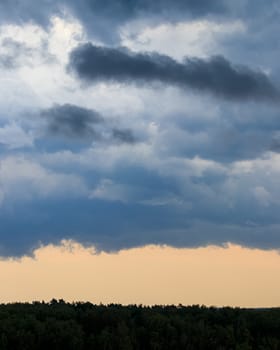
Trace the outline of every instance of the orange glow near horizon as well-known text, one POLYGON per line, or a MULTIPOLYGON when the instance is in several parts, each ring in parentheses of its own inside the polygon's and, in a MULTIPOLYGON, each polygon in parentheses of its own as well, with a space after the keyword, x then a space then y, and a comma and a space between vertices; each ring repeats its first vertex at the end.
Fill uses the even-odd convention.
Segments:
POLYGON ((150 246, 125 250, 115 253, 103 253, 96 254, 93 249, 85 248, 75 242, 63 242, 61 246, 47 246, 36 250, 34 258, 26 257, 19 260, 0 260, 0 302, 8 302, 42 300, 48 301, 53 298, 62 298, 68 301, 90 301, 94 303, 151 304, 199 304, 221 306, 260 307, 280 306, 280 254, 276 251, 266 251, 255 249, 250 249, 230 244, 225 248, 212 246, 194 249, 179 249, 163 246, 150 246))

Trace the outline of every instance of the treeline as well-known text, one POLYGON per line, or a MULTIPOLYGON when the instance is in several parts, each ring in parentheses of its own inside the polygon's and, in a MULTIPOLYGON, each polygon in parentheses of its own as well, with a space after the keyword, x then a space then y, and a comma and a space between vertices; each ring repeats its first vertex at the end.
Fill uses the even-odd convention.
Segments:
POLYGON ((239 350, 248 350, 280 349, 280 308, 270 309, 257 309, 221 308, 198 306, 158 306, 148 307, 132 305, 126 306, 113 304, 109 305, 94 305, 90 303, 67 303, 62 300, 53 300, 49 303, 42 302, 35 302, 31 304, 19 303, 0 305, 0 350, 82 350, 86 349, 119 350, 197 350, 201 349, 214 350, 230 349, 239 350))

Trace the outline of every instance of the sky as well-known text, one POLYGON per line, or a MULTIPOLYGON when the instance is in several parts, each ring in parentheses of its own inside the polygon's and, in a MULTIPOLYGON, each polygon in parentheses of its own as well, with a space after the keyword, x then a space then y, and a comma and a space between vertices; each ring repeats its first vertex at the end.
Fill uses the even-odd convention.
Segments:
POLYGON ((280 95, 280 73, 278 58, 280 50, 279 29, 280 4, 278 0, 238 0, 234 2, 223 0, 118 0, 38 0, 0 0, 0 280, 5 281, 5 289, 0 292, 0 302, 51 298, 56 295, 71 300, 88 300, 96 302, 147 303, 167 303, 263 306, 277 305, 280 286, 276 281, 280 266, 280 130, 279 117, 280 95))

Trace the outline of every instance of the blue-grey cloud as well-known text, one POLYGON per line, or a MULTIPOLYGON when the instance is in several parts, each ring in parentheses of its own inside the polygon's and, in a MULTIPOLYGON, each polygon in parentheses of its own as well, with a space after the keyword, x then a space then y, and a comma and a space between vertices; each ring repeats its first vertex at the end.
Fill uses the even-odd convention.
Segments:
POLYGON ((88 109, 69 104, 64 105, 56 105, 48 109, 42 111, 41 115, 46 119, 48 132, 51 134, 69 137, 72 138, 88 138, 97 137, 97 134, 93 127, 97 124, 103 123, 104 119, 95 111, 88 109))
POLYGON ((159 146, 168 140, 168 147, 163 148, 164 156, 189 157, 194 157, 198 155, 204 159, 215 160, 221 163, 230 163, 234 161, 255 159, 270 151, 279 153, 279 148, 280 140, 279 135, 280 125, 278 105, 274 105, 240 104, 232 109, 232 105, 225 102, 219 105, 219 111, 216 112, 215 118, 203 118, 199 113, 194 115, 186 109, 185 113, 177 115, 173 114, 169 117, 161 121, 160 130, 157 141, 159 146))
POLYGON ((0 0, 0 18, 2 23, 7 23, 11 22, 18 23, 28 22, 32 21, 43 26, 48 26, 51 16, 56 14, 63 15, 66 9, 71 12, 74 16, 81 20, 89 32, 106 40, 110 40, 117 37, 119 27, 128 21, 138 18, 146 18, 150 16, 164 18, 168 20, 197 16, 206 16, 210 14, 221 14, 228 10, 227 2, 224 0, 210 0, 206 2, 203 0, 162 0, 154 2, 149 0, 134 1, 128 0, 122 0, 118 1, 110 0, 83 0, 79 1, 73 0, 62 0, 58 1, 52 0, 40 0, 40 2, 35 2, 31 0, 21 0, 20 2, 15 0, 0 0))
POLYGON ((270 146, 270 150, 277 153, 280 153, 280 139, 279 135, 273 139, 272 140, 270 146))
POLYGON ((179 247, 195 247, 230 242, 266 249, 280 248, 279 221, 280 198, 279 167, 280 138, 278 81, 280 74, 278 61, 279 49, 277 45, 280 9, 278 0, 231 1, 219 0, 142 0, 138 1, 126 0, 39 0, 0 0, 0 25, 35 23, 45 28, 41 43, 29 44, 29 35, 24 36, 24 43, 10 36, 9 28, 1 27, 0 60, 2 78, 0 105, 0 241, 0 256, 21 256, 29 253, 41 244, 58 243, 63 239, 73 239, 85 245, 94 245, 107 251, 149 244, 168 244, 179 247), (221 31, 228 27, 224 23, 237 24, 242 30, 234 33, 217 35, 215 46, 209 51, 224 55, 206 59, 191 58, 181 62, 156 53, 134 53, 119 47, 121 33, 132 36, 161 24, 191 21, 205 19, 210 23, 221 24, 221 31), (66 16, 66 23, 72 16, 80 22, 89 41, 97 39, 109 46, 97 47, 89 43, 79 46, 71 53, 69 67, 85 85, 97 82, 115 82, 123 84, 121 89, 94 89, 78 91, 77 83, 63 76, 60 56, 50 64, 45 64, 52 50, 60 54, 63 31, 55 39, 53 30, 48 27, 53 15, 66 16), (142 90, 138 95, 126 84, 135 84, 158 87, 157 91, 142 90), (85 106, 94 106, 96 101, 102 113, 85 106), (161 94, 162 86, 172 86, 181 89, 167 89, 161 94), (37 89, 40 80, 47 84, 41 89, 37 89), (23 91, 30 88, 31 93, 27 99, 23 91), (186 89, 196 92, 189 98, 186 89), (220 98, 207 98, 203 92, 220 98), (243 66, 231 62, 242 62, 243 66))
POLYGON ((6 69, 13 69, 19 67, 22 62, 23 61, 28 57, 32 56, 34 53, 34 49, 31 48, 27 45, 14 39, 10 37, 5 37, 0 44, 1 49, 0 60, 0 67, 6 69))
POLYGON ((223 57, 214 57, 208 60, 204 60, 196 58, 185 59, 184 63, 180 63, 167 56, 154 53, 150 54, 146 53, 133 53, 128 50, 95 46, 90 43, 87 43, 75 48, 70 55, 69 69, 75 72, 79 78, 88 83, 103 81, 127 83, 137 83, 150 84, 154 82, 159 82, 168 85, 174 85, 183 88, 187 88, 194 89, 201 92, 205 91, 228 99, 243 100, 274 100, 279 101, 279 91, 264 73, 252 70, 248 67, 232 64, 223 57))
POLYGON ((84 108, 70 104, 65 104, 63 105, 54 105, 53 107, 41 111, 41 115, 46 121, 46 130, 49 135, 60 137, 86 141, 103 141, 108 143, 115 142, 132 144, 136 142, 136 139, 132 131, 128 128, 123 128, 114 126, 110 126, 109 122, 95 110, 84 108))
POLYGON ((256 1, 255 0, 252 7, 251 1, 246 1, 234 3, 224 0, 161 0, 157 1, 143 0, 138 1, 126 0, 121 0, 117 1, 111 0, 82 0, 78 1, 74 0, 40 0, 40 2, 35 2, 32 0, 0 0, 0 19, 1 23, 15 23, 19 24, 23 23, 32 22, 47 27, 50 22, 50 18, 54 15, 65 15, 65 9, 81 21, 89 33, 100 38, 105 41, 112 42, 119 38, 119 29, 128 22, 139 18, 146 20, 151 18, 161 22, 180 21, 195 18, 207 18, 215 16, 219 18, 241 18, 247 22, 251 22, 257 17, 267 16, 271 19, 273 13, 277 15, 278 5, 278 0, 256 1))
MULTIPOLYGON (((279 221, 271 211, 271 207, 260 207, 252 201, 241 201, 237 207, 225 206, 217 200, 214 205, 203 198, 199 198, 198 193, 204 189, 207 193, 207 177, 189 183, 190 189, 187 198, 194 200, 192 207, 182 205, 177 207, 172 204, 149 205, 142 203, 80 198, 65 198, 44 199, 32 201, 18 201, 11 206, 2 209, 0 215, 1 222, 0 235, 0 255, 5 256, 21 256, 25 254, 31 254, 34 249, 40 246, 52 243, 57 244, 64 239, 73 239, 85 245, 94 245, 99 249, 109 251, 150 244, 167 244, 178 247, 196 247, 211 244, 222 245, 227 242, 231 242, 253 247, 272 249, 280 246, 279 221)), ((144 197, 168 193, 179 194, 175 184, 153 173, 137 169, 127 169, 126 175, 134 185, 141 185, 139 195, 144 197)), ((213 182, 208 188, 216 188, 213 182)))
POLYGON ((119 33, 119 28, 126 23, 132 20, 140 18, 146 20, 152 17, 153 18, 165 21, 174 21, 183 20, 187 18, 205 17, 211 15, 221 15, 230 11, 226 1, 222 0, 211 0, 207 1, 201 0, 196 1, 194 0, 163 0, 157 1, 143 0, 139 1, 123 0, 118 1, 108 0, 104 1, 100 0, 84 0, 78 3, 77 1, 67 2, 69 6, 75 14, 84 24, 90 34, 98 36, 105 41, 112 42, 118 39, 119 33))
MULTIPOLYGON (((94 153, 88 152, 49 154, 46 169, 22 158, 11 159, 3 157, 0 169, 0 194, 4 193, 0 214, 0 256, 20 256, 29 253, 41 244, 58 243, 63 239, 73 239, 85 245, 93 245, 108 251, 148 244, 168 244, 179 247, 197 246, 232 242, 249 246, 270 249, 280 246, 279 225, 278 176, 277 165, 273 165, 274 160, 265 158, 254 163, 235 164, 233 168, 230 164, 225 167, 218 163, 201 159, 178 157, 178 152, 173 156, 160 154, 146 155, 144 161, 132 152, 127 154, 128 159, 122 157, 118 160, 114 160, 115 165, 103 168, 99 163, 107 162, 108 153, 97 151, 102 159, 95 159, 94 153), (76 159, 71 168, 68 163, 70 156, 76 159), (79 181, 71 175, 77 173, 83 182, 79 181), (263 173, 264 167, 269 175, 263 173)), ((169 137, 164 143, 168 147, 176 140, 169 137)), ((111 152, 119 154, 117 150, 113 147, 111 152)), ((38 153, 37 158, 41 158, 42 154, 38 153)))
POLYGON ((4 36, 0 42, 0 68, 7 70, 12 70, 18 68, 22 66, 32 66, 32 61, 37 59, 42 63, 50 63, 54 61, 54 56, 48 52, 48 45, 46 40, 41 40, 37 47, 33 47, 28 45, 28 43, 19 41, 15 38, 8 36, 4 36))

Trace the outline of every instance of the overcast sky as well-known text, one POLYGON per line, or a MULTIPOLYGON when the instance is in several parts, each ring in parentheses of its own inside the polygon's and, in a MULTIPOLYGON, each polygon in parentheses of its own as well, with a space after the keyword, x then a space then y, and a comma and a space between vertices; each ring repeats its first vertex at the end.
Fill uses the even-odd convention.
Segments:
POLYGON ((5 257, 19 257, 30 254, 41 245, 58 244, 65 239, 108 252, 149 245, 167 245, 179 248, 194 248, 231 243, 251 248, 280 249, 280 115, 279 22, 280 6, 278 0, 255 1, 197 0, 119 0, 57 0, 0 0, 0 256, 5 257))

